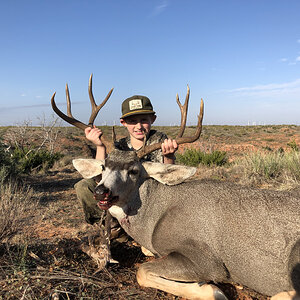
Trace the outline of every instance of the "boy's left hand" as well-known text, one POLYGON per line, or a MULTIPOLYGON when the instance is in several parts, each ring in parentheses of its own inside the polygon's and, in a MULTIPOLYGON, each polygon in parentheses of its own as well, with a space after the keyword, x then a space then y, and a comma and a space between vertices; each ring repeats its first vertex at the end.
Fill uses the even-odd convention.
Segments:
POLYGON ((164 156, 168 156, 175 153, 177 151, 178 147, 176 140, 170 139, 165 139, 163 143, 161 145, 162 153, 164 156))

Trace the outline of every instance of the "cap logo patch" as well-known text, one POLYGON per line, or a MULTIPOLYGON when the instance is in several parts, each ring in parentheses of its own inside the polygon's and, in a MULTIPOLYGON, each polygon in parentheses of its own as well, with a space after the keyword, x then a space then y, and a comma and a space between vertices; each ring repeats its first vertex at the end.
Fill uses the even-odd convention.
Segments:
POLYGON ((143 108, 142 101, 141 99, 132 99, 134 100, 130 100, 129 103, 129 109, 132 110, 141 109, 143 108))

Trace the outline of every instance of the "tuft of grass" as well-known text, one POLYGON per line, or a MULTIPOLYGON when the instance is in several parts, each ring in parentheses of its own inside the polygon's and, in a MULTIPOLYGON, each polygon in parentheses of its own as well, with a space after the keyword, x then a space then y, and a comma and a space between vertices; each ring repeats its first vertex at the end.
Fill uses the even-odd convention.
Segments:
POLYGON ((179 152, 176 156, 176 159, 178 163, 190 166, 197 166, 201 164, 209 166, 215 165, 217 166, 221 166, 227 163, 227 153, 223 151, 220 151, 216 150, 208 153, 201 151, 197 149, 192 148, 190 149, 186 149, 183 154, 179 154, 179 152))
POLYGON ((295 140, 291 140, 291 141, 287 143, 287 145, 291 150, 299 152, 297 151, 299 151, 299 147, 296 142, 295 140))
POLYGON ((34 215, 35 211, 34 209, 36 205, 32 200, 32 195, 33 193, 31 189, 22 185, 11 180, 6 181, 8 182, 1 182, 0 187, 0 242, 6 239, 10 238, 23 229, 24 224, 30 216, 34 215))
POLYGON ((300 182, 300 153, 296 151, 285 152, 275 151, 277 152, 263 151, 259 152, 255 152, 249 153, 236 161, 235 164, 242 168, 243 172, 242 181, 249 183, 262 183, 270 181, 274 181, 278 183, 285 183, 285 184, 289 181, 300 182))
POLYGON ((292 151, 291 152, 285 153, 284 161, 285 173, 299 182, 300 180, 300 152, 292 151))

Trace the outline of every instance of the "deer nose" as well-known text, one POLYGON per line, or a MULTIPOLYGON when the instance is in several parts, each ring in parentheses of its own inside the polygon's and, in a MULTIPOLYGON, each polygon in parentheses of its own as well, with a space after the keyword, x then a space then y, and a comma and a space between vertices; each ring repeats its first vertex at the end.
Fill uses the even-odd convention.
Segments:
POLYGON ((100 185, 96 187, 94 193, 97 195, 102 195, 107 194, 109 193, 109 189, 107 188, 103 185, 100 185))

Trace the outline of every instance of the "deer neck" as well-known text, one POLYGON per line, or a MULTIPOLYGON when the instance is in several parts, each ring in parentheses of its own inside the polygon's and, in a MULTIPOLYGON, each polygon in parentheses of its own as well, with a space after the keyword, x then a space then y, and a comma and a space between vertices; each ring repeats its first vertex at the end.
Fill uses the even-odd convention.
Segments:
POLYGON ((159 216, 149 216, 149 209, 153 206, 156 198, 151 191, 155 190, 155 188, 159 183, 152 179, 147 179, 142 183, 140 187, 133 192, 128 199, 129 201, 123 205, 113 205, 109 210, 112 216, 116 218, 125 231, 135 240, 139 243, 145 245, 150 249, 155 250, 152 247, 152 238, 153 232, 159 218, 159 216))

